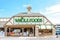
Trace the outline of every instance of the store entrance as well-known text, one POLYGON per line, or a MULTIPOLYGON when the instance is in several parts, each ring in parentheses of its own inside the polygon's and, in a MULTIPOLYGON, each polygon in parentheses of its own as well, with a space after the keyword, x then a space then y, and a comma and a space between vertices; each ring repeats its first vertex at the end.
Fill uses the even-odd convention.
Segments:
POLYGON ((34 33, 33 28, 24 28, 23 35, 25 37, 30 36, 34 36, 34 33))
POLYGON ((29 34, 29 30, 26 28, 24 28, 23 36, 28 36, 29 34))

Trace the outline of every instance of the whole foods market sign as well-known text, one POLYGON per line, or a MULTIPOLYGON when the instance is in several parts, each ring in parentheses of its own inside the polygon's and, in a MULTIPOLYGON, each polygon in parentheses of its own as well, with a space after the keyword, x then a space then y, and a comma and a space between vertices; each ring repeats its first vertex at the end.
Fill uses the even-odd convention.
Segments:
POLYGON ((16 21, 14 22, 42 22, 42 18, 35 17, 37 18, 33 17, 21 17, 13 19, 16 21))

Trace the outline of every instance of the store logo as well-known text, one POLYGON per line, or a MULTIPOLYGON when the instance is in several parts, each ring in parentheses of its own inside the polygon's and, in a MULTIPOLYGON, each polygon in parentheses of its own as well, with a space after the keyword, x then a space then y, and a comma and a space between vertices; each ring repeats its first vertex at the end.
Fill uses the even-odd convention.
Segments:
POLYGON ((42 22, 42 18, 26 18, 22 17, 17 19, 16 17, 15 22, 42 22))

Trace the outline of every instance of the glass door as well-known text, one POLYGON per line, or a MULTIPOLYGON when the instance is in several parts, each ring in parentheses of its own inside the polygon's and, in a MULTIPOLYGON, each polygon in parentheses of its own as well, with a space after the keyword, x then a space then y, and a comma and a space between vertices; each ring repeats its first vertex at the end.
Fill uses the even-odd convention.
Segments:
POLYGON ((24 28, 23 36, 25 37, 29 35, 29 31, 28 28, 24 28))
POLYGON ((34 32, 33 28, 24 28, 23 36, 25 37, 29 36, 30 37, 34 36, 34 32))

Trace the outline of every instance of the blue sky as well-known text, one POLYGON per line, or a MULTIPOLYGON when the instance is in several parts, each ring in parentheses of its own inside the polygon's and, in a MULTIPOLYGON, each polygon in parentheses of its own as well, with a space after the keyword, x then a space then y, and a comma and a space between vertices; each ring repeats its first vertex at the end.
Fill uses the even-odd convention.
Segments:
POLYGON ((27 5, 31 5, 32 6, 32 10, 31 10, 32 12, 40 12, 41 14, 45 15, 49 20, 52 20, 53 23, 55 22, 55 23, 59 23, 59 22, 55 22, 57 20, 58 21, 60 20, 59 16, 60 17, 60 11, 59 10, 60 10, 59 6, 60 7, 60 0, 0 0, 0 17, 10 17, 16 14, 21 12, 27 12, 27 9, 26 9, 27 5), (55 20, 54 20, 55 19, 55 20), (58 19, 58 20, 57 19, 58 19))

